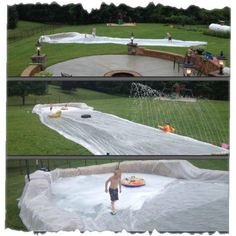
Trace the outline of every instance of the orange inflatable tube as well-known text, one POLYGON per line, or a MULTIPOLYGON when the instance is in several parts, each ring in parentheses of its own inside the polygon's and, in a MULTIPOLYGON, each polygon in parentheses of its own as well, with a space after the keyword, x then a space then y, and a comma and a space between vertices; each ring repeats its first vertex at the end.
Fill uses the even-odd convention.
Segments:
POLYGON ((123 179, 121 182, 122 185, 128 187, 140 187, 145 185, 145 180, 141 178, 136 178, 135 176, 131 176, 131 177, 123 179))
POLYGON ((163 126, 158 126, 158 129, 159 127, 162 131, 167 132, 175 132, 175 128, 169 125, 165 125, 163 126))

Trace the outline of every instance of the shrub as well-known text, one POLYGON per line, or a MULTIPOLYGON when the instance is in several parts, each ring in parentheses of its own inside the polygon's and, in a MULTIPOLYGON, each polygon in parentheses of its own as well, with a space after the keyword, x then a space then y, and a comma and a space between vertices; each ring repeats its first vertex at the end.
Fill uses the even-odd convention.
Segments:
POLYGON ((38 73, 34 74, 34 76, 43 77, 51 77, 54 75, 48 71, 44 70, 45 71, 42 71, 38 73))
POLYGON ((18 19, 18 15, 17 11, 16 6, 8 6, 8 17, 7 28, 10 29, 15 29, 17 26, 18 19))
POLYGON ((215 37, 226 38, 230 38, 230 32, 220 32, 211 30, 207 30, 202 33, 205 35, 214 36, 215 37))

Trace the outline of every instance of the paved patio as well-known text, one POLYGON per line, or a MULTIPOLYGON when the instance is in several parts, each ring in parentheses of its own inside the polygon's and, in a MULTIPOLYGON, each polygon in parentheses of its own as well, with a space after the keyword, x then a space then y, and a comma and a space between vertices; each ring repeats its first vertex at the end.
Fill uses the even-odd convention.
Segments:
POLYGON ((82 57, 70 60, 60 63, 54 65, 47 68, 49 72, 53 73, 54 76, 61 76, 61 73, 65 73, 69 75, 76 76, 104 76, 107 72, 115 70, 127 70, 134 71, 138 73, 142 76, 184 76, 181 68, 179 73, 176 65, 175 71, 173 68, 173 63, 172 61, 149 57, 142 56, 120 55, 100 55, 94 56, 82 57))

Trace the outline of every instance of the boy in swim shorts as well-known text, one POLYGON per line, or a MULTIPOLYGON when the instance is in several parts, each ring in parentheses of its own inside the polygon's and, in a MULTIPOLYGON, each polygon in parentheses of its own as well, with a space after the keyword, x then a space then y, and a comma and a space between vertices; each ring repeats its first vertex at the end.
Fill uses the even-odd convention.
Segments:
POLYGON ((105 183, 105 191, 107 194, 108 190, 108 184, 110 183, 109 187, 109 191, 111 202, 111 206, 112 210, 111 214, 114 215, 116 214, 115 203, 118 199, 119 201, 118 192, 118 187, 121 194, 121 173, 120 169, 116 169, 114 172, 113 176, 110 177, 105 183))

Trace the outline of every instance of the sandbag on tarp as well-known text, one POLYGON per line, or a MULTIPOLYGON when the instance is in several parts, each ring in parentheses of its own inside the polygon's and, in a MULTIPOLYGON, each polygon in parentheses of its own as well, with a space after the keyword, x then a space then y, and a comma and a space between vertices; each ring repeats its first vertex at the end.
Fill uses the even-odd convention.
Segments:
MULTIPOLYGON (((33 112, 38 114, 42 123, 55 130, 66 138, 71 140, 83 146, 95 155, 105 155, 108 153, 111 155, 212 155, 227 154, 229 151, 220 147, 188 137, 171 133, 166 133, 161 130, 127 120, 114 115, 97 111, 88 106, 74 103, 73 105, 68 104, 68 110, 62 112, 60 119, 51 119, 47 117, 50 111, 48 105, 36 105, 33 110, 33 112), (80 117, 85 113, 91 115, 91 118, 86 119, 80 117)), ((54 106, 55 110, 60 108, 58 104, 54 106)))

